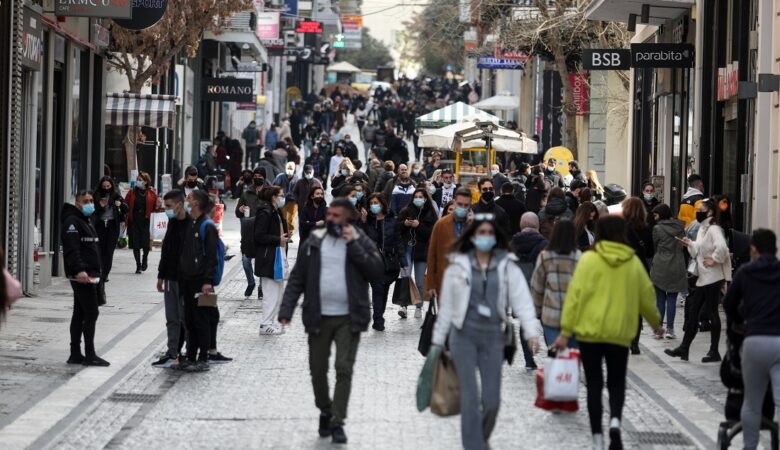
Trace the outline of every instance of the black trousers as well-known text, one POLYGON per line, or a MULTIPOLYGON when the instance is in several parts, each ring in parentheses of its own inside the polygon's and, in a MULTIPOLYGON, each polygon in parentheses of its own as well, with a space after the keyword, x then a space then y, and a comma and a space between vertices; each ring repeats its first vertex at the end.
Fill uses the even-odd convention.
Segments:
POLYGON ((94 339, 97 319, 99 314, 98 305, 98 285, 94 284, 84 284, 72 281, 70 282, 74 293, 74 307, 70 326, 71 342, 71 355, 80 354, 81 338, 83 334, 85 351, 86 356, 95 356, 94 339))
POLYGON ((691 344, 698 332, 698 325, 700 313, 703 310, 708 313, 710 322, 710 333, 711 337, 710 352, 717 352, 721 330, 721 322, 718 310, 718 306, 720 298, 720 292, 723 281, 718 282, 703 286, 697 288, 693 296, 686 299, 686 309, 688 312, 685 316, 685 332, 681 346, 685 349, 689 349, 691 344))
POLYGON ((105 222, 102 220, 97 220, 95 226, 99 240, 99 246, 102 269, 102 279, 107 279, 112 267, 114 253, 119 235, 119 225, 116 220, 112 220, 105 222))
POLYGON ((211 307, 201 307, 197 306, 198 301, 195 295, 201 291, 203 283, 199 281, 194 281, 188 280, 179 282, 180 293, 184 307, 184 313, 186 333, 187 358, 192 362, 196 362, 196 354, 199 361, 207 362, 208 358, 208 352, 211 341, 211 329, 209 317, 209 309, 216 309, 211 307))
POLYGON ((618 345, 599 343, 588 343, 580 341, 578 342, 586 379, 588 411, 592 434, 601 434, 603 409, 602 402, 602 393, 604 385, 602 366, 602 361, 606 361, 607 373, 607 387, 609 396, 610 412, 610 418, 621 418, 625 399, 625 387, 629 349, 618 345))

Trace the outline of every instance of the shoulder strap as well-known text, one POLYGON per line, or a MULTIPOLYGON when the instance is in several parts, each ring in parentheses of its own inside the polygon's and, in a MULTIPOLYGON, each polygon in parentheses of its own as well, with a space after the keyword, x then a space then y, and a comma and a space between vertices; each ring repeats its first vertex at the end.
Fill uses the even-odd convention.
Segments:
POLYGON ((213 225, 216 229, 216 226, 214 222, 210 219, 205 219, 201 224, 199 228, 199 234, 200 238, 204 243, 205 245, 205 236, 206 226, 210 224, 211 225, 213 225))

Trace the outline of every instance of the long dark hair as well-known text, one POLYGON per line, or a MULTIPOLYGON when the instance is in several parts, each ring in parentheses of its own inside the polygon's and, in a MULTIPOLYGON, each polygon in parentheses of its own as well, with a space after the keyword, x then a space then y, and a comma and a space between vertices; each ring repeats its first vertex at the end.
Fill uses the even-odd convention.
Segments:
POLYGON ((116 184, 112 177, 108 176, 104 176, 100 178, 100 179, 93 193, 94 200, 104 197, 103 196, 102 184, 107 181, 111 184, 111 191, 112 191, 109 195, 109 199, 116 195, 120 195, 118 193, 116 184))
POLYGON ((425 213, 433 211, 433 203, 431 198, 426 188, 422 187, 418 187, 413 191, 412 199, 408 205, 403 208, 402 212, 407 212, 409 217, 416 216, 418 214, 412 214, 413 209, 416 210, 417 208, 413 203, 415 196, 415 194, 419 192, 423 194, 425 202, 422 208, 420 208, 420 212, 419 216, 422 217, 425 213))
POLYGON ((627 235, 628 226, 626 220, 618 216, 609 215, 600 219, 597 225, 596 236, 596 243, 603 241, 608 241, 617 242, 629 246, 630 244, 627 235))
MULTIPOLYGON (((316 186, 318 187, 313 187, 310 192, 308 198, 306 202, 306 205, 312 207, 314 206, 313 197, 314 193, 318 190, 323 191, 324 195, 324 188, 322 187, 316 186)), ((325 200, 323 195, 323 202, 321 206, 323 206, 327 207, 325 200)))
POLYGON ((590 220, 590 215, 595 212, 595 218, 598 219, 599 215, 598 211, 594 204, 588 201, 587 201, 580 204, 576 211, 574 220, 574 224, 576 229, 576 236, 578 237, 582 235, 588 227, 590 220))
POLYGON ((549 241, 545 249, 559 254, 571 254, 577 250, 577 236, 574 222, 567 220, 558 220, 555 224, 549 241))
POLYGON ((452 252, 467 253, 473 249, 474 245, 471 240, 475 233, 478 227, 484 223, 488 223, 493 227, 496 239, 496 244, 495 249, 508 249, 509 245, 509 239, 500 227, 497 226, 495 222, 495 218, 488 220, 485 219, 479 220, 480 214, 477 214, 471 224, 453 244, 452 248, 452 252))

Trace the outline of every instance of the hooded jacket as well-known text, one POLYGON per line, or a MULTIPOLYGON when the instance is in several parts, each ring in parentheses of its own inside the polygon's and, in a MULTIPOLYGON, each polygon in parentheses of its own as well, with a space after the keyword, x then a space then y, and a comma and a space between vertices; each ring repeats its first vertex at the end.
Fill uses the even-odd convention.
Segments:
POLYGON ((247 206, 250 210, 250 217, 254 217, 257 213, 257 211, 260 207, 262 201, 258 198, 257 188, 252 186, 245 188, 236 205, 235 213, 236 217, 241 218, 245 217, 244 215, 240 210, 241 206, 247 206))
POLYGON ((63 208, 61 215, 62 226, 61 231, 61 239, 63 247, 64 269, 67 277, 74 278, 79 272, 85 272, 91 277, 101 277, 101 264, 97 233, 90 221, 75 205, 66 203, 63 208))
POLYGON ((684 222, 686 230, 696 218, 696 209, 701 201, 704 199, 704 194, 700 191, 690 187, 683 196, 682 202, 679 209, 678 215, 678 219, 684 222))
POLYGON ((550 239, 555 222, 560 219, 564 219, 573 220, 574 214, 568 208, 565 200, 553 197, 539 214, 540 228, 540 232, 546 239, 550 239))
POLYGON ((676 238, 682 238, 684 234, 683 223, 675 218, 656 223, 652 232, 653 238, 654 254, 650 277, 655 287, 666 292, 683 292, 687 290, 688 284, 683 248, 676 238))
POLYGON ((780 261, 773 255, 763 255, 758 259, 744 265, 738 270, 724 300, 724 309, 730 321, 737 323, 745 323, 745 336, 769 335, 774 336, 780 335, 780 261))
POLYGON ((544 249, 549 242, 536 230, 529 228, 527 228, 516 234, 512 238, 511 245, 510 245, 513 251, 518 257, 520 261, 528 261, 535 264, 539 255, 544 249))
MULTIPOLYGON (((279 319, 290 320, 301 294, 305 295, 302 304, 302 320, 307 333, 312 334, 319 334, 322 316, 320 299, 321 245, 326 233, 326 229, 318 229, 313 231, 309 239, 304 242, 298 254, 298 258, 291 272, 284 294, 279 314, 279 319)), ((347 244, 346 270, 347 296, 349 304, 350 328, 353 333, 366 331, 371 319, 370 304, 368 287, 370 282, 380 281, 384 275, 382 260, 375 245, 365 233, 356 229, 356 238, 347 244)))
MULTIPOLYGON (((443 346, 453 325, 456 329, 462 329, 469 308, 471 289, 472 268, 469 255, 464 253, 452 253, 449 259, 449 264, 444 274, 441 293, 439 300, 440 304, 438 316, 434 326, 432 344, 443 346)), ((503 323, 507 320, 507 308, 511 307, 513 314, 519 317, 526 340, 538 336, 540 327, 535 315, 530 292, 522 272, 516 263, 517 259, 513 253, 505 253, 504 257, 499 260, 497 268, 499 287, 497 308, 503 323)))
POLYGON ((591 343, 604 343, 628 347, 636 335, 640 313, 655 330, 659 326, 660 318, 656 303, 654 288, 644 267, 631 247, 617 242, 603 241, 596 243, 594 250, 586 252, 579 261, 569 285, 563 308, 561 320, 561 335, 568 337, 576 336, 577 341, 591 343))
POLYGON ((708 217, 705 221, 701 222, 696 241, 691 241, 691 245, 688 248, 691 257, 696 259, 697 264, 698 278, 695 285, 699 287, 715 283, 722 280, 731 281, 731 259, 728 246, 723 229, 719 226, 711 223, 712 219, 708 217), (704 258, 710 258, 716 263, 712 266, 708 267, 704 266, 704 258))

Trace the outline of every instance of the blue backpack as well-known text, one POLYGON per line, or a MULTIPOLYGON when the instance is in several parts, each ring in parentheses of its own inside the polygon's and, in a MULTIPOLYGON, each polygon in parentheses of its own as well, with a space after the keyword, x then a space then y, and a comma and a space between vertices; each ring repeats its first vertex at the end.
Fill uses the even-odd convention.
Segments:
MULTIPOLYGON (((215 277, 213 281, 213 286, 219 285, 223 276, 225 260, 226 248, 221 238, 217 237, 217 269, 215 277)), ((210 224, 216 228, 216 224, 210 219, 206 219, 201 223, 199 230, 199 234, 204 246, 204 257, 205 255, 205 236, 206 226, 210 224)))

